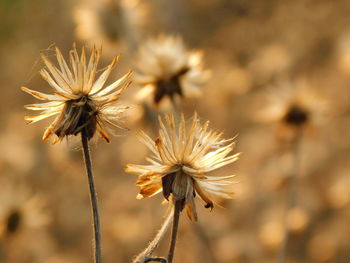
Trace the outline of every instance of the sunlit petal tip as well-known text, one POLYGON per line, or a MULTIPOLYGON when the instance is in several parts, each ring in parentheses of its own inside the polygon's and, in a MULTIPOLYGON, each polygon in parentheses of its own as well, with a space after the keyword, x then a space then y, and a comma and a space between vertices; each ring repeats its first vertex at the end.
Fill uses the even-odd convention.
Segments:
POLYGON ((59 54, 61 57, 62 52, 61 54, 61 51, 57 45, 54 46, 56 54, 59 54))
MULTIPOLYGON (((24 118, 24 120, 28 121, 28 123, 31 123, 36 122, 37 119, 40 119, 40 115, 39 114, 37 115, 26 115, 24 118)), ((43 118, 45 118, 44 116, 43 118)))
POLYGON ((114 57, 110 65, 109 66, 113 68, 117 63, 119 61, 120 55, 118 55, 114 57))
POLYGON ((45 131, 42 137, 42 140, 45 141, 49 140, 50 138, 53 134, 52 128, 50 127, 48 127, 45 131))
POLYGON ((56 136, 52 141, 53 146, 54 145, 60 142, 61 141, 60 137, 58 137, 56 136))
POLYGON ((235 158, 236 156, 235 161, 238 160, 243 153, 244 152, 241 152, 234 154, 235 158))
POLYGON ((30 89, 24 86, 21 86, 21 90, 33 96, 34 93, 35 95, 36 91, 30 89))
MULTIPOLYGON (((131 70, 129 70, 123 77, 125 76, 126 79, 131 77, 133 75, 133 71, 131 70)), ((130 82, 132 82, 131 80, 130 82)))
POLYGON ((27 125, 34 123, 33 122, 32 120, 28 120, 26 115, 25 117, 24 115, 24 120, 25 120, 27 125))
POLYGON ((98 122, 97 126, 97 130, 100 136, 108 143, 110 143, 110 137, 107 131, 101 126, 99 122, 98 122))
POLYGON ((137 200, 140 200, 144 198, 145 197, 141 194, 138 194, 136 197, 137 200))
POLYGON ((122 91, 123 91, 127 89, 132 83, 132 81, 127 82, 122 88, 121 87, 122 91))
POLYGON ((129 164, 127 164, 124 168, 125 173, 126 172, 129 172, 129 164))
POLYGON ((100 58, 101 55, 103 50, 103 46, 101 44, 100 46, 97 50, 97 53, 100 58))

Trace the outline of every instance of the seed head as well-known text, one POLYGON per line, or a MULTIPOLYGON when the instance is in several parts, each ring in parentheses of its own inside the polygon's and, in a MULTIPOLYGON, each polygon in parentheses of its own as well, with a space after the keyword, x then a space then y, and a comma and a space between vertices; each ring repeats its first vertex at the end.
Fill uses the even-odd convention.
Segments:
POLYGON ((160 35, 158 38, 149 40, 139 51, 139 56, 135 67, 136 69, 135 82, 143 87, 137 96, 141 99, 151 96, 154 104, 158 105, 166 96, 172 100, 176 97, 187 98, 199 96, 201 93, 201 88, 208 78, 208 72, 202 69, 202 53, 193 51, 188 51, 180 37, 160 35))
POLYGON ((43 111, 37 115, 25 116, 25 120, 33 123, 51 116, 58 115, 52 123, 46 130, 43 136, 43 140, 48 140, 52 135, 56 135, 55 143, 60 141, 66 136, 79 134, 84 128, 90 140, 96 132, 109 143, 110 138, 107 127, 120 127, 116 122, 121 114, 127 107, 116 105, 122 92, 129 86, 130 82, 126 83, 131 71, 118 80, 106 87, 104 85, 116 63, 119 57, 115 57, 110 64, 96 80, 97 67, 99 59, 101 55, 102 49, 93 48, 88 63, 84 47, 79 58, 75 45, 70 52, 70 65, 66 62, 57 46, 56 49, 56 54, 59 67, 56 67, 43 53, 41 56, 47 68, 40 71, 41 75, 53 89, 53 94, 47 94, 22 87, 22 90, 41 100, 49 101, 45 103, 26 105, 26 109, 43 111))
POLYGON ((76 25, 75 32, 77 37, 86 42, 90 43, 103 42, 108 53, 117 47, 122 48, 125 41, 130 41, 138 38, 141 32, 147 24, 147 19, 148 7, 145 1, 136 0, 90 1, 84 0, 75 8, 73 14, 76 25))
POLYGON ((230 155, 234 146, 233 138, 226 140, 221 139, 222 133, 208 129, 209 121, 201 125, 198 118, 195 114, 190 129, 186 131, 185 122, 183 114, 178 128, 175 125, 174 116, 165 116, 165 125, 161 118, 159 118, 160 128, 159 133, 159 137, 154 141, 142 131, 139 135, 141 140, 152 152, 152 156, 146 159, 152 164, 146 165, 141 165, 129 164, 126 168, 127 172, 139 175, 136 185, 140 187, 140 193, 137 198, 150 197, 162 191, 165 198, 169 200, 169 198, 175 201, 183 201, 184 206, 190 219, 196 220, 197 216, 194 201, 194 197, 198 194, 205 203, 205 208, 213 208, 214 205, 211 196, 216 196, 224 198, 232 198, 233 194, 232 184, 234 175, 211 175, 210 173, 215 170, 231 163, 238 159, 239 154, 234 154, 230 155))
POLYGON ((278 122, 290 128, 299 128, 311 124, 320 123, 324 117, 327 105, 324 99, 319 96, 306 84, 305 80, 299 81, 294 83, 286 82, 281 83, 275 88, 270 90, 266 97, 267 105, 260 110, 257 117, 261 121, 278 122))

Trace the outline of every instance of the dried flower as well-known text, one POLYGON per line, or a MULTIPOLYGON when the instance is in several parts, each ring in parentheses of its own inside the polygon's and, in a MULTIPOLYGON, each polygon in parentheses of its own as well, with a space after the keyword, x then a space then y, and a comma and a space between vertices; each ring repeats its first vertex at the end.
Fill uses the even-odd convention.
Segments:
POLYGON ((158 38, 149 40, 139 51, 139 56, 135 66, 136 70, 135 79, 136 83, 143 87, 137 96, 142 100, 152 94, 153 102, 157 105, 166 96, 173 100, 176 95, 187 98, 201 95, 200 87, 205 83, 208 78, 208 72, 202 69, 202 53, 197 51, 187 51, 181 38, 179 37, 160 35, 158 38))
POLYGON ((147 6, 142 2, 138 0, 117 0, 97 1, 83 1, 74 11, 74 18, 76 22, 76 34, 80 39, 94 43, 99 42, 103 42, 107 49, 113 49, 117 43, 123 42, 123 40, 134 41, 139 37, 140 32, 146 23, 147 6))
POLYGON ((28 188, 23 183, 19 185, 15 185, 3 178, 1 181, 2 189, 2 193, 0 197, 0 237, 5 237, 16 233, 23 228, 36 228, 41 227, 48 223, 49 219, 48 215, 43 210, 45 202, 44 202, 43 198, 37 195, 32 195, 28 188))
POLYGON ((88 63, 86 56, 84 47, 79 58, 75 45, 70 52, 70 66, 68 66, 59 49, 56 46, 56 54, 59 66, 57 68, 43 53, 41 56, 47 68, 40 71, 41 75, 49 84, 54 90, 53 94, 47 94, 22 87, 22 90, 41 100, 49 101, 45 103, 26 105, 25 108, 32 110, 39 110, 43 111, 37 115, 25 116, 25 120, 33 123, 54 115, 58 115, 51 125, 47 128, 43 136, 43 140, 47 140, 54 134, 57 136, 53 143, 61 141, 65 136, 72 135, 76 135, 84 129, 88 130, 87 131, 88 140, 92 138, 96 131, 104 139, 109 143, 110 137, 106 127, 120 127, 116 122, 120 115, 127 107, 116 105, 122 92, 127 88, 130 83, 125 83, 131 73, 127 73, 123 77, 104 88, 105 83, 116 63, 119 57, 115 57, 112 62, 96 80, 96 75, 98 62, 101 55, 102 49, 93 48, 88 63))
POLYGON ((149 197, 163 191, 163 195, 167 200, 171 196, 176 201, 182 201, 189 217, 193 220, 197 218, 194 200, 195 195, 198 194, 205 203, 205 208, 213 208, 213 202, 210 197, 211 195, 226 198, 232 198, 233 192, 232 187, 234 175, 209 175, 210 172, 233 162, 238 159, 239 154, 229 155, 234 146, 233 138, 226 140, 221 139, 222 133, 208 129, 209 121, 201 125, 197 116, 198 115, 194 115, 192 125, 187 133, 183 114, 178 128, 175 125, 174 116, 166 116, 164 125, 162 118, 159 118, 160 126, 159 137, 154 141, 147 135, 143 131, 139 134, 141 141, 152 151, 153 155, 146 159, 152 164, 148 165, 139 165, 131 164, 127 165, 126 171, 140 176, 139 177, 136 184, 140 187, 140 193, 137 198, 149 197))
POLYGON ((305 81, 301 81, 293 84, 286 82, 281 83, 278 90, 276 89, 271 92, 268 97, 269 104, 258 114, 258 118, 263 121, 279 121, 289 126, 298 127, 306 125, 310 123, 317 123, 322 119, 326 106, 325 101, 318 96, 307 86, 305 81))

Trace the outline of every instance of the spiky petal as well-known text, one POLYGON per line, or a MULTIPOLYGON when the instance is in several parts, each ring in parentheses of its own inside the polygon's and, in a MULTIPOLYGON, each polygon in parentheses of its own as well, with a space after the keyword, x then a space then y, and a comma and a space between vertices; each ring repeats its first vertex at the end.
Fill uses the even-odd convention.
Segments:
POLYGON ((93 47, 89 59, 83 46, 80 57, 74 44, 72 49, 69 54, 69 63, 67 63, 58 47, 55 48, 56 55, 58 66, 54 65, 44 54, 40 54, 46 68, 41 70, 41 75, 53 89, 53 94, 48 94, 22 87, 22 90, 28 93, 34 97, 49 102, 27 105, 25 107, 30 110, 41 111, 40 114, 24 116, 29 123, 33 123, 51 116, 57 116, 44 133, 43 140, 47 140, 54 135, 57 135, 53 142, 58 142, 67 135, 76 135, 82 131, 82 129, 87 129, 88 139, 92 138, 96 131, 108 143, 110 139, 108 127, 119 127, 117 121, 120 115, 127 107, 116 104, 121 94, 130 84, 127 80, 132 72, 129 72, 119 79, 106 87, 104 87, 107 80, 117 62, 118 58, 116 56, 98 77, 96 76, 98 63, 101 56, 102 50, 93 47))
POLYGON ((159 118, 160 128, 158 136, 154 142, 148 135, 143 132, 139 132, 139 138, 150 150, 152 154, 147 160, 151 164, 145 165, 128 164, 125 171, 139 176, 136 184, 140 187, 140 193, 138 197, 150 197, 162 191, 165 199, 173 198, 176 200, 185 200, 185 205, 187 213, 192 220, 196 220, 196 214, 194 198, 197 193, 205 203, 207 208, 213 208, 213 202, 210 197, 215 196, 223 198, 232 198, 233 194, 232 184, 234 183, 233 179, 234 175, 212 175, 211 172, 222 167, 234 162, 238 159, 239 153, 231 154, 234 146, 234 138, 226 140, 222 139, 222 133, 208 129, 209 122, 201 124, 197 115, 195 113, 190 128, 186 129, 185 120, 183 114, 177 127, 173 116, 166 115, 164 119, 159 118))

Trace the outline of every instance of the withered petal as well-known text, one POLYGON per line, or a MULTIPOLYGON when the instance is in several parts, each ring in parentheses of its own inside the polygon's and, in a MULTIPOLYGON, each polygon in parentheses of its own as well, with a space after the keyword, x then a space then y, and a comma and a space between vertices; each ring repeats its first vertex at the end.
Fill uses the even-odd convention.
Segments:
POLYGON ((194 186, 195 190, 197 193, 205 203, 206 203, 205 208, 210 208, 212 210, 214 206, 213 202, 212 202, 202 190, 198 184, 197 184, 195 180, 194 182, 194 186))
POLYGON ((197 215, 195 203, 193 198, 192 198, 188 200, 187 201, 185 206, 186 212, 188 216, 191 221, 196 221, 198 220, 198 216, 197 215))
POLYGON ((140 195, 142 195, 144 197, 150 197, 158 193, 162 190, 162 186, 161 183, 153 183, 155 184, 151 184, 143 186, 140 189, 140 195))

